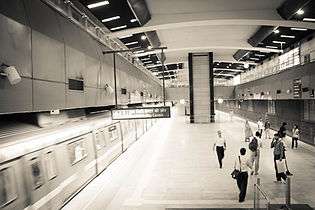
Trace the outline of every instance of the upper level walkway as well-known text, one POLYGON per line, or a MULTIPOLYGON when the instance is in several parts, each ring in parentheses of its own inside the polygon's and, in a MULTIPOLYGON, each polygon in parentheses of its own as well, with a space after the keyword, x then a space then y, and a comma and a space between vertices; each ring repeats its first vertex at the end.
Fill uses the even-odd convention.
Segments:
MULTIPOLYGON (((231 122, 226 114, 217 112, 217 123, 211 124, 189 124, 187 119, 174 110, 172 119, 164 119, 159 122, 103 172, 65 206, 63 210, 78 209, 82 210, 89 209, 97 210, 106 209, 111 210, 126 209, 130 210, 141 209, 160 210, 158 209, 188 207, 192 208, 211 207, 240 208, 253 207, 253 185, 256 181, 257 176, 250 176, 246 201, 242 204, 238 204, 238 191, 235 180, 231 178, 230 174, 233 169, 234 162, 241 147, 248 147, 244 140, 244 123, 238 118, 234 118, 231 122), (212 149, 216 136, 216 130, 221 130, 227 140, 227 148, 222 169, 219 169, 216 155, 212 149)), ((309 149, 302 143, 298 149, 292 150, 288 146, 287 157, 290 170, 294 175, 292 179, 292 203, 307 203, 314 207, 315 203, 315 153, 309 149)), ((270 140, 263 140, 259 178, 264 189, 272 199, 273 203, 284 202, 285 184, 274 183, 275 177, 272 149, 270 147, 270 140)))

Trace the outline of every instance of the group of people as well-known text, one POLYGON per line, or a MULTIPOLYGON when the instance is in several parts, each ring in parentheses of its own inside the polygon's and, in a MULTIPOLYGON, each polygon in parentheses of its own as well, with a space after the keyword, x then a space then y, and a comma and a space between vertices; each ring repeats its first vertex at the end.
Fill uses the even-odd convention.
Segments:
MULTIPOLYGON (((239 202, 244 202, 245 200, 247 188, 249 173, 252 175, 258 175, 259 171, 259 167, 261 151, 263 145, 262 136, 264 131, 266 140, 271 139, 271 125, 268 119, 264 123, 261 118, 257 123, 257 130, 254 136, 248 121, 245 122, 245 141, 248 142, 248 150, 250 155, 246 156, 247 150, 246 148, 241 148, 240 153, 235 161, 234 170, 238 171, 236 178, 238 188, 240 192, 239 195, 239 202)), ((287 135, 287 123, 283 122, 279 130, 274 135, 270 146, 273 150, 273 155, 276 178, 275 182, 284 183, 286 182, 287 176, 292 176, 293 174, 289 171, 286 156, 286 147, 284 142, 287 135)), ((222 136, 222 131, 217 131, 218 137, 213 147, 217 154, 220 169, 223 166, 222 161, 224 157, 224 153, 227 147, 226 139, 222 136)), ((298 126, 294 125, 292 132, 292 148, 297 148, 300 137, 300 132, 298 126)))

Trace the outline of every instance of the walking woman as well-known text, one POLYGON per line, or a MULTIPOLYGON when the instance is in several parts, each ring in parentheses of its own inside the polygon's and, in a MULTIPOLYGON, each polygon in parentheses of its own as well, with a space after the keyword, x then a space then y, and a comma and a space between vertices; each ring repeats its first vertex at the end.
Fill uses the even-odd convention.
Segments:
POLYGON ((286 170, 285 159, 284 154, 284 148, 285 150, 284 144, 281 138, 278 137, 281 136, 277 133, 275 134, 274 135, 274 139, 273 139, 271 144, 271 148, 274 148, 273 155, 274 153, 274 163, 276 175, 276 182, 282 182, 280 181, 286 182, 287 176, 285 172, 286 170))
POLYGON ((237 185, 239 189, 239 202, 244 202, 245 200, 247 190, 248 180, 248 171, 252 170, 251 169, 251 165, 249 161, 246 157, 246 150, 245 148, 241 148, 240 150, 240 154, 235 161, 234 168, 235 169, 240 171, 236 179, 237 181, 237 185))
POLYGON ((214 142, 213 150, 216 150, 217 155, 220 168, 222 168, 222 161, 224 157, 224 152, 226 149, 226 142, 225 138, 222 137, 222 132, 220 130, 216 133, 218 134, 218 139, 217 137, 215 144, 214 142))
POLYGON ((300 132, 298 127, 299 126, 295 124, 292 130, 292 149, 294 149, 294 145, 296 149, 298 146, 298 141, 300 137, 300 132))

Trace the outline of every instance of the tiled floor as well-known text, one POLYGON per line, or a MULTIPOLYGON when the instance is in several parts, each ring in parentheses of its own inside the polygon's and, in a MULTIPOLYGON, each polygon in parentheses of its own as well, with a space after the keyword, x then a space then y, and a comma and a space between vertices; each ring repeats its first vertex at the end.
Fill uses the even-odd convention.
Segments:
MULTIPOLYGON (((187 119, 183 116, 176 116, 176 110, 173 118, 162 120, 157 124, 119 158, 106 170, 92 182, 64 208, 64 210, 75 209, 91 209, 95 210, 102 209, 114 210, 123 209, 148 209, 156 210, 168 208, 195 207, 208 208, 212 207, 241 208, 252 207, 253 199, 253 184, 256 180, 256 175, 249 178, 248 196, 245 203, 239 204, 237 200, 238 192, 235 181, 231 178, 230 174, 233 169, 234 162, 240 147, 248 147, 244 141, 244 123, 236 118, 231 122, 226 115, 222 113, 217 115, 218 122, 214 124, 189 124, 187 119), (227 139, 227 149, 223 169, 219 169, 216 156, 212 149, 216 133, 220 128, 227 139)), ((315 207, 315 153, 302 147, 297 150, 289 150, 287 154, 290 168, 293 174, 292 180, 292 191, 293 202, 307 203, 315 207)), ((275 183, 272 151, 270 147, 270 140, 265 140, 261 156, 261 164, 260 177, 263 188, 272 199, 272 202, 284 202, 285 185, 275 183)))

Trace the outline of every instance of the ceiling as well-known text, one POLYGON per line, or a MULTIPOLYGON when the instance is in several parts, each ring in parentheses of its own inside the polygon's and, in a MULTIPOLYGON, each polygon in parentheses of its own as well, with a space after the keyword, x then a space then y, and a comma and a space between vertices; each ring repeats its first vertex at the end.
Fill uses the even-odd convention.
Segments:
MULTIPOLYGON (((315 23, 303 20, 304 17, 315 18, 315 1, 306 1, 299 9, 303 10, 303 14, 295 13, 288 18, 283 18, 277 10, 280 6, 289 1, 295 3, 291 0, 232 0, 212 0, 144 0, 152 18, 146 24, 140 24, 128 0, 109 0, 109 4, 96 8, 91 8, 90 11, 100 20, 111 17, 120 16, 103 24, 113 32, 109 36, 117 37, 131 49, 147 49, 152 46, 150 40, 143 39, 148 31, 156 31, 162 46, 168 47, 165 51, 166 61, 165 75, 166 79, 175 79, 188 77, 187 69, 188 52, 205 52, 212 51, 214 55, 216 77, 229 79, 249 69, 276 54, 293 47, 301 40, 314 33, 315 23), (256 46, 252 46, 248 41, 263 25, 275 27, 273 31, 256 46), (239 49, 247 52, 241 59, 236 60, 232 57, 239 49), (290 29, 293 27, 307 29, 303 31, 290 29), (123 25, 125 28, 115 28, 123 25), (252 64, 247 67, 244 63, 252 64), (182 76, 177 77, 180 71, 182 76)), ((159 78, 163 76, 159 52, 153 52, 148 55, 139 57, 145 66, 159 78)), ((79 0, 86 6, 98 2, 102 0, 79 0)))

